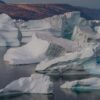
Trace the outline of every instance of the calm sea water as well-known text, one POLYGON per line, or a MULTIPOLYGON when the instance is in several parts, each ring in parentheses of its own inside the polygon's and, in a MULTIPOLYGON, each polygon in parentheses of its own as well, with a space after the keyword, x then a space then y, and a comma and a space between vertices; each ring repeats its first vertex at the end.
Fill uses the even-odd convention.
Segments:
MULTIPOLYGON (((89 77, 91 76, 87 75, 84 76, 80 74, 81 75, 74 75, 70 76, 70 75, 65 77, 59 78, 61 79, 56 78, 52 78, 54 79, 54 93, 53 95, 49 95, 33 94, 25 94, 21 95, 23 94, 9 95, 0 95, 0 100, 100 100, 100 92, 98 91, 99 92, 94 91, 87 93, 78 93, 67 90, 60 89, 59 86, 66 80, 78 79, 84 77, 89 77)), ((25 65, 13 66, 6 64, 5 63, 3 60, 4 53, 6 52, 7 48, 5 47, 0 47, 0 88, 2 88, 6 86, 6 85, 12 81, 17 79, 21 77, 29 76, 33 73, 35 73, 34 69, 35 69, 36 64, 25 65)))

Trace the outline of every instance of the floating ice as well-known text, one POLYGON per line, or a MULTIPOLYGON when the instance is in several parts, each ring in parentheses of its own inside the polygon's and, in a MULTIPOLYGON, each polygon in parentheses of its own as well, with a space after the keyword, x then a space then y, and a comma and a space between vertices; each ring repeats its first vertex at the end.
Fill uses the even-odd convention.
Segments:
POLYGON ((100 64, 97 64, 96 62, 96 58, 92 59, 91 59, 82 66, 84 66, 84 70, 85 70, 89 73, 93 75, 100 75, 100 64))
MULTIPOLYGON (((52 35, 53 34, 49 34, 46 32, 47 33, 43 32, 39 32, 35 34, 33 34, 33 37, 31 41, 27 44, 21 47, 16 48, 12 48, 8 50, 6 54, 4 56, 4 60, 9 62, 11 64, 22 64, 37 63, 47 58, 48 56, 48 55, 47 51, 51 52, 52 50, 52 54, 53 53, 58 51, 59 54, 60 50, 62 53, 63 49, 65 51, 74 51, 78 49, 77 47, 78 47, 77 43, 72 42, 72 41, 61 38, 57 38, 52 35), (50 49, 49 51, 49 48, 53 48, 51 49, 53 50, 50 49)), ((49 52, 49 56, 51 55, 49 52)))
POLYGON ((4 93, 7 92, 13 92, 28 93, 36 93, 45 94, 49 94, 53 93, 53 83, 50 78, 51 77, 41 74, 33 74, 29 77, 24 77, 14 81, 9 84, 4 88, 0 90, 2 94, 3 91, 4 93))
POLYGON ((68 12, 63 14, 57 15, 50 17, 38 20, 32 20, 25 22, 21 22, 17 25, 22 33, 22 36, 27 36, 25 35, 30 36, 32 36, 32 31, 36 31, 50 29, 56 32, 60 33, 60 37, 64 31, 64 35, 66 33, 70 33, 70 31, 73 32, 73 30, 74 26, 78 24, 80 20, 80 12, 75 11, 73 12, 68 12), (31 33, 28 33, 29 32, 31 33))
POLYGON ((4 14, 0 14, 0 46, 19 46, 20 44, 18 40, 18 30, 15 25, 14 20, 9 17, 8 15, 4 14))
POLYGON ((54 70, 62 71, 67 68, 69 68, 69 66, 75 66, 76 65, 77 66, 82 63, 86 61, 94 55, 94 53, 93 48, 95 47, 88 47, 86 48, 79 52, 80 51, 77 52, 67 53, 63 56, 57 57, 53 59, 49 60, 47 59, 43 61, 39 64, 37 65, 36 70, 36 71, 41 72, 42 72, 45 71, 43 72, 48 71, 56 71, 54 70))
POLYGON ((89 27, 91 26, 83 26, 85 27, 81 26, 75 26, 74 31, 72 36, 72 40, 77 41, 80 45, 84 45, 82 44, 90 42, 95 39, 96 39, 95 36, 96 38, 96 33, 92 30, 93 29, 89 27))
POLYGON ((71 52, 76 51, 79 49, 78 46, 77 42, 76 42, 66 39, 60 37, 56 37, 52 34, 49 33, 51 32, 45 31, 37 31, 36 34, 38 38, 45 40, 49 42, 60 46, 61 47, 65 48, 67 52, 71 52))
POLYGON ((16 48, 12 48, 8 50, 6 54, 4 56, 4 61, 10 62, 8 63, 11 64, 26 64, 33 63, 37 63, 44 59, 45 59, 45 52, 46 52, 48 48, 50 43, 44 40, 42 40, 38 38, 37 38, 35 34, 33 34, 32 40, 27 44, 21 47, 16 48))
POLYGON ((61 88, 74 90, 75 91, 85 92, 88 91, 100 90, 100 78, 94 77, 90 78, 78 80, 70 81, 65 82, 62 86, 61 84, 61 88))

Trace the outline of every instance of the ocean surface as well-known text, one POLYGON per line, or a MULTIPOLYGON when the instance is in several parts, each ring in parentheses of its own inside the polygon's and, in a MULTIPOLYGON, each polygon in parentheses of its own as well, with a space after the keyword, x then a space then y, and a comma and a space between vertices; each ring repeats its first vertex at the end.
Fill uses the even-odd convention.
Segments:
MULTIPOLYGON (((0 100, 100 100, 100 92, 98 91, 93 91, 85 93, 79 93, 72 91, 66 90, 68 89, 64 90, 59 87, 59 86, 67 80, 72 80, 76 79, 85 78, 91 77, 92 76, 88 74, 84 71, 80 71, 82 72, 79 72, 79 74, 73 73, 71 75, 71 71, 69 75, 68 73, 65 74, 61 77, 60 78, 52 76, 52 78, 54 82, 54 94, 47 95, 35 94, 13 94, 15 95, 0 94, 0 100)), ((36 64, 25 65, 21 65, 13 66, 8 64, 3 61, 3 57, 8 48, 6 47, 0 47, 0 89, 4 87, 8 84, 14 80, 15 80, 21 77, 27 77, 36 72, 34 70, 36 65, 36 64)))

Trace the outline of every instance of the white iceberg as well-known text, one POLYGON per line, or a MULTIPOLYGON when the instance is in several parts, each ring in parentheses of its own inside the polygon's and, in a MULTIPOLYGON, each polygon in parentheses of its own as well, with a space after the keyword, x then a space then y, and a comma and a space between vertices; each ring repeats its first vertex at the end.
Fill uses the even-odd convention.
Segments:
POLYGON ((100 78, 96 77, 93 77, 85 79, 70 81, 66 81, 62 86, 61 84, 61 88, 74 90, 75 91, 85 92, 89 91, 100 90, 100 78))
POLYGON ((8 63, 11 64, 23 64, 36 63, 40 62, 40 61, 45 59, 45 52, 46 52, 48 48, 50 43, 48 41, 42 40, 38 38, 37 38, 35 34, 33 34, 32 41, 31 41, 27 44, 21 47, 16 48, 12 48, 8 50, 4 56, 4 61, 10 62, 8 63))
POLYGON ((2 89, 0 90, 1 94, 3 91, 3 93, 8 92, 13 92, 28 93, 34 93, 45 94, 49 94, 53 93, 53 83, 50 78, 51 77, 41 74, 33 74, 29 77, 27 77, 19 78, 19 79, 12 82, 2 89))
POLYGON ((100 33, 100 26, 95 26, 94 29, 97 33, 100 33))
POLYGON ((25 22, 21 22, 16 25, 19 27, 19 28, 22 34, 22 36, 32 36, 33 32, 32 34, 32 31, 38 31, 50 29, 54 31, 59 33, 60 35, 61 36, 62 36, 62 32, 68 29, 68 31, 64 32, 67 33, 70 31, 73 31, 74 26, 78 24, 80 19, 80 12, 75 11, 73 12, 69 12, 62 14, 58 15, 54 15, 54 16, 38 20, 32 20, 25 22), (71 28, 71 30, 69 30, 70 26, 71 28), (31 33, 28 33, 29 32, 31 33))
POLYGON ((21 31, 23 37, 26 36, 32 36, 34 33, 34 31, 44 30, 52 28, 51 27, 51 26, 49 22, 45 19, 40 19, 42 20, 30 20, 26 22, 24 22, 20 24, 16 25, 18 26, 20 31, 21 31))
POLYGON ((78 43, 67 39, 65 39, 61 37, 55 37, 54 35, 47 31, 37 31, 36 34, 38 38, 45 40, 49 42, 60 46, 64 48, 64 50, 65 48, 67 52, 79 51, 77 50, 79 50, 78 46, 79 47, 78 43))
POLYGON ((0 46, 19 46, 20 44, 19 40, 18 39, 18 29, 16 28, 15 21, 8 16, 9 15, 4 14, 0 14, 0 46))
POLYGON ((3 13, 4 14, 0 14, 0 30, 17 30, 15 26, 15 20, 14 20, 9 16, 8 15, 3 13))
POLYGON ((22 47, 14 48, 9 49, 5 55, 4 56, 4 61, 10 62, 8 63, 11 64, 22 64, 37 63, 49 57, 50 59, 50 57, 54 57, 54 54, 56 58, 57 55, 63 54, 68 51, 74 51, 78 49, 77 47, 78 47, 77 43, 72 42, 72 41, 61 38, 54 37, 52 34, 48 34, 44 32, 39 32, 35 34, 33 34, 32 40, 30 42, 23 46, 22 47), (51 53, 53 54, 50 54, 51 53))
POLYGON ((83 26, 85 27, 81 26, 75 26, 74 31, 72 36, 72 40, 76 41, 81 45, 83 45, 85 43, 90 43, 88 42, 92 43, 92 41, 96 39, 96 32, 93 31, 91 27, 90 29, 90 26, 83 26))
POLYGON ((35 70, 38 72, 53 71, 58 70, 59 71, 63 71, 63 70, 72 66, 77 66, 81 64, 89 59, 94 56, 94 50, 93 52, 94 47, 90 46, 92 47, 88 47, 82 50, 77 52, 76 50, 76 52, 68 53, 67 53, 63 56, 57 57, 53 59, 49 60, 50 59, 47 59, 43 61, 39 64, 37 66, 35 70))

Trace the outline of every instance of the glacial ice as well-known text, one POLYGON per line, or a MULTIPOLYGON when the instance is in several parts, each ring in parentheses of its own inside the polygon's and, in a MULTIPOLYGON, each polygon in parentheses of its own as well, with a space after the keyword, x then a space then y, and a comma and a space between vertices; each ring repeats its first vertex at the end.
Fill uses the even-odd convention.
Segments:
POLYGON ((58 69, 60 71, 65 69, 69 66, 74 66, 75 64, 77 66, 81 64, 86 61, 92 57, 93 57, 94 53, 93 49, 96 47, 92 46, 88 47, 90 46, 87 47, 84 49, 80 51, 73 52, 69 53, 67 53, 63 56, 57 57, 53 59, 50 60, 48 59, 45 60, 40 62, 40 64, 38 64, 35 70, 38 72, 53 71, 57 70, 58 69), (60 63, 60 67, 59 65, 60 63), (75 63, 76 61, 76 64, 75 63))
POLYGON ((100 26, 95 26, 94 28, 97 33, 100 33, 100 26))
POLYGON ((77 47, 79 47, 78 43, 67 39, 65 39, 61 37, 57 37, 50 33, 51 32, 45 31, 37 31, 36 34, 38 38, 42 39, 54 44, 59 45, 59 46, 64 48, 64 50, 65 48, 67 52, 71 52, 76 51, 80 48, 77 47))
POLYGON ((93 75, 99 75, 100 73, 100 64, 97 64, 96 62, 96 58, 92 59, 91 59, 83 65, 84 70, 85 70, 89 73, 93 75))
POLYGON ((20 44, 20 42, 18 40, 18 29, 16 28, 14 20, 9 17, 8 15, 4 14, 0 14, 0 46, 19 46, 20 44))
POLYGON ((72 42, 72 41, 61 38, 54 37, 53 35, 46 32, 47 33, 43 32, 37 32, 36 34, 34 33, 31 41, 25 45, 21 47, 16 48, 12 48, 8 50, 4 56, 4 61, 8 61, 10 65, 11 64, 22 64, 37 63, 49 57, 50 58, 49 56, 51 55, 50 52, 52 51, 53 54, 57 55, 59 54, 56 54, 56 51, 58 51, 58 53, 62 52, 73 51, 77 50, 78 45, 77 44, 77 43, 72 42))
POLYGON ((81 45, 85 44, 83 43, 88 43, 88 42, 92 43, 92 41, 96 39, 96 34, 97 36, 96 32, 94 32, 90 26, 83 26, 85 27, 81 26, 75 26, 74 31, 72 36, 72 40, 75 41, 76 41, 81 45), (88 40, 91 39, 91 41, 88 40))
POLYGON ((37 63, 44 59, 45 59, 46 55, 45 57, 45 52, 46 52, 48 48, 50 43, 44 40, 42 40, 38 38, 37 38, 35 34, 33 34, 32 39, 32 41, 31 41, 25 45, 21 47, 16 48, 12 48, 8 50, 4 56, 4 61, 10 62, 8 63, 11 64, 24 64, 37 63))
POLYGON ((16 91, 14 92, 27 93, 34 93, 45 94, 49 94, 53 93, 53 83, 50 78, 51 77, 41 74, 33 74, 29 77, 25 77, 19 78, 19 79, 12 82, 6 86, 2 89, 0 90, 1 94, 3 91, 3 93, 8 92, 12 92, 16 91))
POLYGON ((85 79, 70 81, 66 81, 62 86, 61 84, 61 88, 74 90, 75 91, 85 92, 89 91, 100 90, 100 78, 96 77, 93 77, 85 79))
POLYGON ((76 11, 73 12, 69 12, 62 14, 58 15, 54 15, 54 16, 38 20, 31 20, 26 22, 22 22, 21 24, 21 22, 17 25, 21 31, 22 32, 22 36, 32 36, 32 31, 36 31, 50 29, 55 31, 56 32, 60 32, 61 36, 63 32, 67 33, 69 32, 69 29, 71 26, 72 30, 70 30, 71 32, 73 30, 74 26, 79 23, 80 19, 80 12, 76 11), (65 32, 66 29, 68 29, 68 31, 65 32))

